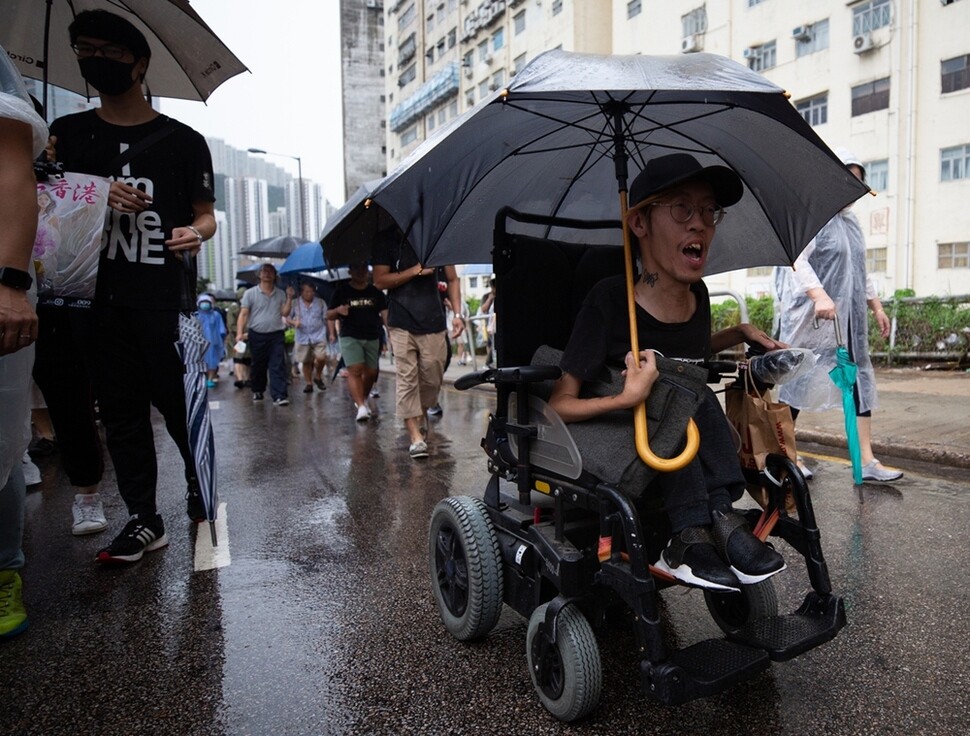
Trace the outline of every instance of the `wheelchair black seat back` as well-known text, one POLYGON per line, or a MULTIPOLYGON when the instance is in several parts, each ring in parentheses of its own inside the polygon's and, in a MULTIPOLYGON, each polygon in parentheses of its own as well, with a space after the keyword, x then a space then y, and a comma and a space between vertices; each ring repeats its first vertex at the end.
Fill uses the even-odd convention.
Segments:
MULTIPOLYGON (((482 441, 489 476, 482 499, 459 495, 440 501, 431 518, 429 557, 433 593, 446 628, 460 641, 483 637, 494 627, 505 604, 527 618, 526 655, 535 691, 545 707, 558 718, 571 722, 589 713, 599 701, 603 671, 594 629, 604 626, 608 610, 628 610, 639 653, 642 692, 661 703, 673 705, 720 692, 765 670, 771 662, 790 659, 833 638, 845 622, 842 600, 832 594, 807 487, 791 460, 776 455, 769 459, 769 470, 780 482, 772 504, 780 510, 789 491, 799 507, 797 520, 782 513, 771 531, 804 557, 812 589, 796 612, 780 615, 772 579, 742 587, 741 593, 704 590, 705 603, 724 635, 672 651, 665 640, 657 596, 672 580, 654 578, 649 562, 665 540, 664 531, 615 484, 587 470, 569 472, 556 463, 530 461, 532 449, 570 441, 570 430, 540 398, 560 372, 557 366, 529 365, 540 346, 563 350, 585 295, 600 279, 625 271, 621 247, 618 223, 577 223, 504 211, 497 215, 493 255, 496 284, 496 367, 464 376, 454 384, 460 389, 493 382, 498 402, 482 441), (583 226, 567 238, 551 240, 536 228, 557 234, 576 225, 583 226), (584 239, 605 245, 583 245, 584 239)), ((762 515, 752 510, 751 528, 762 515)))

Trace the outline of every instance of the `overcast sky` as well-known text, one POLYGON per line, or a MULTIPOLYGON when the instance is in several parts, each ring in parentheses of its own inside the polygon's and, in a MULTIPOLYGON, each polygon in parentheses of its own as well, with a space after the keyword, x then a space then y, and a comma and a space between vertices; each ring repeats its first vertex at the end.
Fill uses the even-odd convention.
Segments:
POLYGON ((251 71, 232 78, 215 90, 206 103, 162 99, 161 111, 193 127, 205 136, 223 138, 228 144, 241 149, 257 147, 283 155, 265 158, 297 175, 297 162, 284 156, 298 156, 302 159, 303 177, 324 185, 324 194, 335 206, 344 203, 341 104, 339 0, 274 0, 265 3, 254 0, 191 0, 192 7, 251 71))

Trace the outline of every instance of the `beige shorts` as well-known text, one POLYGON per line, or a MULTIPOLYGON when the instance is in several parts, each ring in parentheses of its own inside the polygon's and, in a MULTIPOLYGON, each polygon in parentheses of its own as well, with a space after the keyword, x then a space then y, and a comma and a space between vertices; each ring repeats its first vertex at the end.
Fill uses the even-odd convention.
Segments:
POLYGON ((310 359, 311 355, 316 359, 325 359, 328 354, 326 342, 312 344, 296 344, 294 351, 294 361, 301 363, 306 362, 310 359))

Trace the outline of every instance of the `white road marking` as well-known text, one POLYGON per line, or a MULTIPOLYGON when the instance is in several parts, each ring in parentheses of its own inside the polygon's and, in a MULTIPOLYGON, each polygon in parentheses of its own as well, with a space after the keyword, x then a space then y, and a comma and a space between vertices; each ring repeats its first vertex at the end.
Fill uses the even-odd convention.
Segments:
POLYGON ((218 507, 215 527, 218 545, 213 548, 208 522, 197 523, 194 563, 195 572, 228 566, 231 562, 227 521, 226 502, 221 502, 218 507))

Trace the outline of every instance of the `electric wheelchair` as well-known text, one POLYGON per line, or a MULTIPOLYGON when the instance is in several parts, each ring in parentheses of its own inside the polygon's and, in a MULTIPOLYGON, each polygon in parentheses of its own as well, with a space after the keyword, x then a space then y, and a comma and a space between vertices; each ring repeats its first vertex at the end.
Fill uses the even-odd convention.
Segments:
MULTIPOLYGON (((587 292, 601 278, 624 271, 622 249, 606 243, 616 242, 616 222, 587 223, 527 215, 505 209, 496 216, 493 258, 498 326, 495 337, 499 367, 464 375, 454 384, 459 390, 494 383, 498 402, 482 440, 489 476, 482 499, 456 495, 439 502, 432 515, 429 538, 430 575, 434 597, 446 629, 461 642, 483 638, 496 624, 505 604, 528 619, 525 652, 534 688, 544 707, 562 721, 578 720, 596 708, 602 690, 602 665, 596 632, 616 622, 615 610, 633 626, 642 692, 661 704, 674 705, 719 693, 766 670, 771 662, 791 659, 833 638, 845 624, 844 602, 832 592, 807 485, 794 463, 784 456, 770 455, 765 472, 749 480, 767 487, 767 508, 743 511, 754 533, 779 537, 803 557, 811 587, 800 607, 790 613, 779 613, 773 578, 735 592, 703 591, 707 608, 724 635, 674 650, 667 641, 657 595, 678 582, 651 568, 669 538, 670 528, 659 501, 652 506, 648 496, 634 500, 619 485, 592 472, 573 436, 583 423, 566 426, 543 401, 561 370, 534 357, 565 346, 576 314, 587 292), (564 227, 589 230, 588 242, 599 240, 604 245, 578 245, 554 238, 564 227), (785 494, 794 498, 797 516, 786 513, 785 494)), ((715 381, 738 363, 715 363, 705 368, 705 377, 715 381)), ((668 386, 674 401, 691 387, 668 386)))

